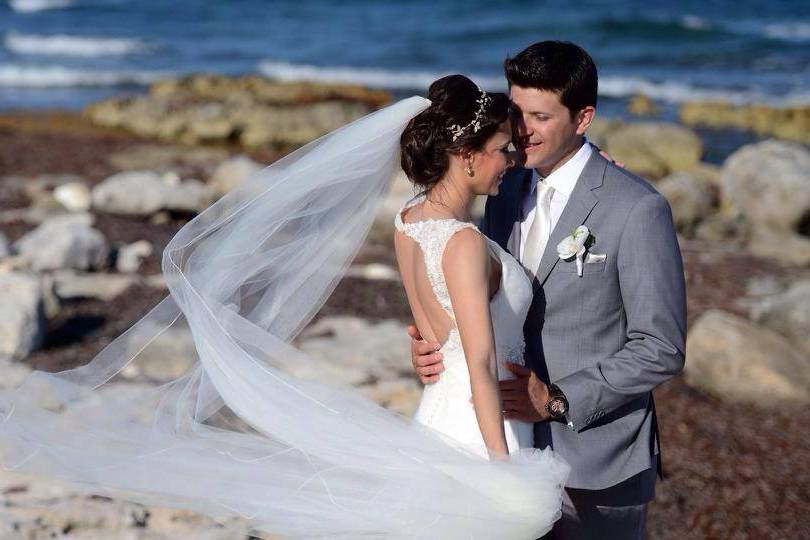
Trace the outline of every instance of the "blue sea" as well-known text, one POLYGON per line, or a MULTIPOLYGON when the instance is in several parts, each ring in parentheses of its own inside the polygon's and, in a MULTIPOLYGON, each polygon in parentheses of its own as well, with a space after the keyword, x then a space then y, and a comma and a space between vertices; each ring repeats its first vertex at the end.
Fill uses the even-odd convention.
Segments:
POLYGON ((592 53, 600 72, 601 109, 620 111, 628 97, 643 92, 671 109, 686 100, 723 100, 738 103, 810 104, 810 5, 808 1, 723 0, 638 2, 627 0, 570 2, 566 1, 314 0, 283 1, 237 0, 9 0, 0 6, 0 109, 78 108, 106 96, 144 92, 150 82, 161 78, 199 72, 234 74, 260 73, 277 79, 352 82, 391 89, 398 95, 422 92, 439 75, 458 72, 467 74, 488 90, 503 90, 501 66, 505 57, 540 39, 562 39, 576 42, 592 53))

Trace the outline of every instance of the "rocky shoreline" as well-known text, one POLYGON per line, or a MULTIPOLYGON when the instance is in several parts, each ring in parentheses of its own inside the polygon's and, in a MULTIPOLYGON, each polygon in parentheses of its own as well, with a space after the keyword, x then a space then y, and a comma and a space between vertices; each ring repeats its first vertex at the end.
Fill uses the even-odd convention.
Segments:
MULTIPOLYGON (((167 294, 160 275, 160 255, 168 240, 195 214, 255 170, 309 140, 382 105, 388 98, 383 92, 348 86, 281 84, 262 79, 201 76, 159 83, 143 98, 109 100, 89 107, 82 116, 59 111, 0 115, 0 337, 2 386, 11 387, 32 368, 59 371, 87 361, 167 294)), ((802 465, 810 458, 806 434, 810 428, 810 311, 810 151, 802 144, 772 140, 740 147, 720 165, 704 163, 705 141, 687 125, 647 120, 599 122, 588 136, 631 170, 649 177, 672 204, 686 265, 690 330, 686 373, 656 391, 668 481, 660 483, 648 525, 651 539, 801 537, 810 535, 810 478, 802 465)), ((411 414, 421 390, 410 370, 404 325, 411 318, 394 266, 390 243, 392 211, 413 193, 409 184, 397 181, 353 267, 298 343, 318 361, 301 376, 339 378, 395 412, 411 414), (330 354, 352 359, 339 371, 329 362, 330 354)), ((206 538, 246 537, 248 529, 236 522, 225 526, 183 511, 150 508, 89 496, 42 481, 1 474, 3 503, 0 538, 173 538, 190 535, 206 538)), ((181 362, 167 364, 158 357, 124 376, 122 389, 169 380, 188 367, 181 362)), ((179 359, 190 342, 180 334, 166 344, 179 359)))

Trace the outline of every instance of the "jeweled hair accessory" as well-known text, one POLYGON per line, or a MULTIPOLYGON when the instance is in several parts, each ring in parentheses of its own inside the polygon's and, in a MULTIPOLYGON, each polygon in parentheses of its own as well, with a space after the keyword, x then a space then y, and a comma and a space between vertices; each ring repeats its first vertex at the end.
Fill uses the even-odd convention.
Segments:
POLYGON ((478 108, 472 121, 464 126, 456 124, 449 126, 449 130, 452 135, 452 142, 454 142, 467 130, 472 127, 472 133, 477 133, 481 127, 481 121, 486 107, 491 101, 491 97, 486 92, 482 90, 481 95, 476 101, 478 108))

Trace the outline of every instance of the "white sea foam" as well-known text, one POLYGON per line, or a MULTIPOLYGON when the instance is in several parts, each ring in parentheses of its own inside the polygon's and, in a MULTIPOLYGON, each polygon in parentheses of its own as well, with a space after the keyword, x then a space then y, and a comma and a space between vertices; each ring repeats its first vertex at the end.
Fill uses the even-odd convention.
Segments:
MULTIPOLYGON (((800 104, 810 103, 810 92, 797 92, 778 97, 769 95, 756 90, 711 88, 700 87, 685 83, 673 81, 656 82, 639 77, 601 76, 599 82, 599 93, 603 96, 620 98, 643 94, 660 101, 675 103, 690 101, 721 101, 739 104, 751 103, 800 104)), ((302 81, 358 84, 381 88, 425 91, 434 80, 451 72, 399 71, 367 68, 321 67, 274 61, 263 61, 258 68, 263 75, 282 81, 302 81)), ((505 80, 500 77, 469 75, 484 90, 505 91, 505 80)))
POLYGON ((804 22, 785 22, 783 23, 774 23, 766 24, 763 29, 764 33, 769 37, 792 41, 806 41, 810 40, 810 23, 804 22))
POLYGON ((66 35, 35 35, 10 32, 5 35, 4 44, 7 49, 18 54, 92 57, 105 56, 119 56, 145 51, 148 47, 144 42, 134 39, 95 37, 86 37, 66 35))
POLYGON ((681 25, 688 29, 695 30, 705 30, 710 29, 714 26, 710 21, 701 17, 691 14, 686 14, 681 17, 680 20, 681 25))
POLYGON ((605 76, 599 78, 599 91, 600 95, 611 97, 626 97, 638 94, 643 94, 651 98, 672 103, 680 103, 688 101, 711 101, 726 102, 736 104, 761 103, 768 103, 773 105, 806 104, 810 103, 810 92, 800 91, 781 96, 769 95, 754 89, 728 89, 699 87, 685 83, 673 81, 654 82, 640 77, 627 77, 605 76))
MULTIPOLYGON (((439 72, 417 71, 396 71, 383 69, 369 68, 335 67, 322 67, 267 60, 260 63, 258 67, 260 73, 268 77, 283 81, 302 81, 358 84, 389 89, 427 89, 431 82, 454 71, 439 72)), ((466 74, 482 88, 495 91, 504 91, 506 84, 504 79, 500 77, 483 76, 472 74, 466 74)))
POLYGON ((131 84, 138 85, 146 85, 162 78, 172 77, 172 73, 162 72, 134 71, 110 71, 75 69, 58 66, 27 66, 6 64, 0 66, 0 87, 37 88, 111 86, 131 84))
POLYGON ((59 9, 71 6, 74 2, 71 0, 9 0, 9 6, 15 11, 21 13, 29 13, 53 9, 59 9))

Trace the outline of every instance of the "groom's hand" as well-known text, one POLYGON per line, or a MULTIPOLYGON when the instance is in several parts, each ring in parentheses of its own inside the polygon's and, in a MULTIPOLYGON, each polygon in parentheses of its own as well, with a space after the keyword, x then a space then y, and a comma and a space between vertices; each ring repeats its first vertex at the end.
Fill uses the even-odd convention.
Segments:
POLYGON ((414 369, 419 378, 423 384, 431 384, 439 380, 439 374, 445 369, 442 362, 443 356, 439 351, 440 344, 436 342, 428 342, 423 340, 421 335, 418 330, 414 325, 408 325, 407 332, 411 339, 411 358, 414 369))
POLYGON ((538 422, 547 420, 549 416, 546 410, 545 406, 549 399, 548 387, 536 375, 533 371, 523 366, 512 363, 506 363, 506 367, 515 375, 516 379, 499 381, 499 383, 505 418, 528 422, 538 422))

